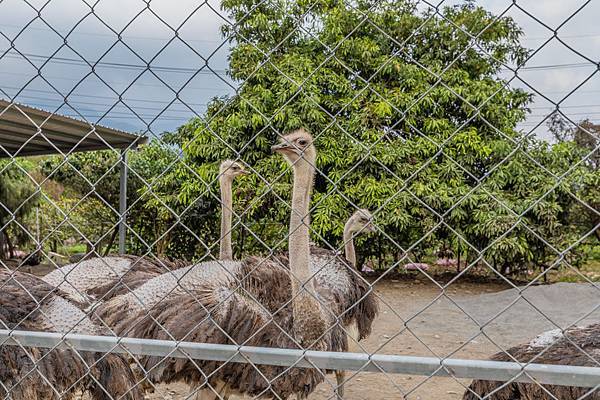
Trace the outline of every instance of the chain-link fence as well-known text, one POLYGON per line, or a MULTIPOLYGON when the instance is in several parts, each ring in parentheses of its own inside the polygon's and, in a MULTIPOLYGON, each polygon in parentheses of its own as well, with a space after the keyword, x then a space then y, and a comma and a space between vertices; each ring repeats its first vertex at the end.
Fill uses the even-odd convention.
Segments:
POLYGON ((3 399, 121 399, 335 398, 600 399, 600 294, 600 125, 595 123, 600 65, 595 21, 600 5, 595 1, 534 3, 515 1, 454 2, 400 1, 258 1, 114 2, 0 0, 0 365, 0 393, 3 399))

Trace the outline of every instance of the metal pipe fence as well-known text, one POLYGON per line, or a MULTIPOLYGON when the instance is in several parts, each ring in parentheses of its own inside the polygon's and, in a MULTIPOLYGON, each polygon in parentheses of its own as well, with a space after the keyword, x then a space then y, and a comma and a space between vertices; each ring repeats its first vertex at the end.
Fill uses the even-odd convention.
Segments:
POLYGON ((324 369, 432 376, 508 381, 596 388, 600 383, 600 377, 596 368, 558 365, 536 364, 523 365, 518 363, 481 360, 449 359, 355 353, 347 353, 225 345, 206 343, 180 342, 146 339, 103 337, 84 335, 2 330, 0 335, 3 345, 73 349, 97 352, 131 354, 143 356, 165 356, 177 358, 247 363, 305 368, 319 368, 324 369))
POLYGON ((600 87, 597 33, 587 30, 600 6, 591 0, 570 7, 554 4, 546 10, 525 2, 331 1, 187 1, 175 6, 158 1, 103 3, 25 0, 0 3, 0 398, 15 400, 32 398, 157 399, 301 398, 600 399, 600 202, 600 128, 593 98, 600 87))

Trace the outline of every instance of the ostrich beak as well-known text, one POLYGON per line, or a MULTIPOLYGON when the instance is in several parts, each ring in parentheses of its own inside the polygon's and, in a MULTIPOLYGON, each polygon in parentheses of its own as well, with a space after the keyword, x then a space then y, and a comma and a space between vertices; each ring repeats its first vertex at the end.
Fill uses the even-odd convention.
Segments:
POLYGON ((279 152, 284 151, 290 148, 290 146, 289 144, 284 142, 281 142, 272 146, 271 145, 271 150, 275 152, 279 152))

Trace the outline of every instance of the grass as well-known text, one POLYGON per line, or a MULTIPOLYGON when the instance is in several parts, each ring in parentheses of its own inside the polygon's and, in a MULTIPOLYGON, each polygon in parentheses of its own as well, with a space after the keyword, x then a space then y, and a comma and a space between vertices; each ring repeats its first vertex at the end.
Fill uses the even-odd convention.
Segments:
POLYGON ((591 281, 596 282, 600 282, 600 259, 595 259, 588 262, 578 270, 578 273, 572 269, 564 269, 558 273, 554 280, 561 282, 586 282, 588 278, 591 281), (586 280, 584 276, 587 278, 586 280))
POLYGON ((70 256, 71 255, 81 253, 86 253, 87 249, 85 244, 74 244, 76 245, 68 246, 64 246, 60 249, 60 253, 66 255, 70 256))

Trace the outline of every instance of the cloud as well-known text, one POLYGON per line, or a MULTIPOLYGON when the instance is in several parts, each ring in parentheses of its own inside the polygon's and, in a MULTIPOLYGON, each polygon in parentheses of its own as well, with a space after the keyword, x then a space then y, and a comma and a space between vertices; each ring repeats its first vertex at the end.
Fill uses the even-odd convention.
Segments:
MULTIPOLYGON (((543 1, 521 1, 517 2, 520 7, 524 9, 530 14, 552 28, 558 27, 562 23, 570 16, 578 10, 586 2, 582 0, 575 1, 553 0, 545 0, 543 1)), ((581 12, 589 12, 589 7, 586 6, 581 12)))

